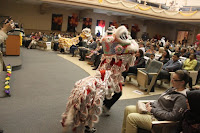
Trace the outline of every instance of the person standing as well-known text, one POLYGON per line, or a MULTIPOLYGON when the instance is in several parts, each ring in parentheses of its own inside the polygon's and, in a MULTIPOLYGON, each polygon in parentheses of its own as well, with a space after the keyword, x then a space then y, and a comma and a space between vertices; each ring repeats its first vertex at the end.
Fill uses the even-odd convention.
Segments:
MULTIPOLYGON (((8 19, 6 19, 3 26, 0 31, 0 44, 4 42, 8 36, 7 37, 7 32, 11 31, 10 30, 14 29, 14 26, 12 25, 13 21, 12 19, 9 23, 8 19)), ((3 133, 3 130, 0 129, 0 133, 3 133)))
POLYGON ((0 45, 3 41, 4 43, 4 39, 5 41, 6 39, 8 36, 7 37, 7 32, 8 32, 13 29, 14 29, 14 26, 12 25, 13 21, 12 19, 9 23, 8 19, 6 19, 3 26, 0 31, 0 45))

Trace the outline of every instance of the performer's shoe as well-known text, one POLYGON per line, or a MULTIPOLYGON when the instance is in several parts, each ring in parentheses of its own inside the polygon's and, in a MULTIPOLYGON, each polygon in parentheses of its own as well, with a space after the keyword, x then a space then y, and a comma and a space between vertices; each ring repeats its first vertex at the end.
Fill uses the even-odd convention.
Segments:
POLYGON ((88 126, 84 126, 86 127, 85 132, 86 133, 92 133, 96 132, 96 128, 94 128, 94 127, 90 129, 88 126))
POLYGON ((104 104, 102 107, 103 112, 102 110, 102 114, 105 116, 110 116, 110 111, 104 104))

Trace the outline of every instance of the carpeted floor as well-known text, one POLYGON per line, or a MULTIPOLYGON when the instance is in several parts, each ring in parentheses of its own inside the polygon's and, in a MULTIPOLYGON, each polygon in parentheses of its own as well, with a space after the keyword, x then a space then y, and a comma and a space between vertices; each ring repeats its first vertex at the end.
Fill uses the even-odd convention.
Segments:
MULTIPOLYGON (((149 96, 148 95, 144 95, 140 93, 143 93, 145 92, 141 90, 137 85, 137 81, 133 79, 132 80, 130 83, 128 80, 128 76, 127 78, 127 82, 125 82, 125 86, 123 88, 123 93, 120 99, 120 100, 125 99, 129 99, 143 97, 149 96), (138 91, 139 93, 138 93, 134 91, 138 91)), ((89 74, 91 75, 95 75, 96 71, 94 69, 93 71, 91 66, 87 64, 87 61, 81 61, 77 60, 80 58, 76 57, 73 57, 69 54, 59 54, 57 55, 73 63, 74 64, 75 64, 80 67, 89 74)), ((157 95, 162 93, 170 86, 167 84, 163 84, 163 87, 157 87, 156 85, 155 90, 157 91, 153 92, 149 92, 151 93, 149 95, 157 95)))
MULTIPOLYGON (((65 59, 58 56, 56 52, 52 51, 43 51, 32 49, 28 49, 22 48, 23 60, 23 64, 21 69, 13 72, 12 76, 11 93, 12 96, 7 98, 0 98, 0 129, 4 129, 4 133, 64 133, 60 123, 61 115, 65 108, 66 102, 72 88, 75 82, 80 79, 89 75, 87 72, 82 70, 81 68, 65 59)), ((96 133, 120 133, 123 117, 123 112, 124 108, 128 105, 135 104, 138 99, 131 99, 127 100, 121 100, 116 103, 111 110, 111 117, 105 117, 101 116, 99 123, 94 126, 98 129, 96 133)), ((157 99, 158 95, 154 96, 139 98, 142 99, 157 99)))

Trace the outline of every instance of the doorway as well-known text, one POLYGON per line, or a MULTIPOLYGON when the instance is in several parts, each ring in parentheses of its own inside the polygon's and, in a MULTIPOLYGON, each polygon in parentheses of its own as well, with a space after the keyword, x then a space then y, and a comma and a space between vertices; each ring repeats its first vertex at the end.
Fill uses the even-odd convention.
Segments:
POLYGON ((188 35, 189 31, 178 31, 177 36, 176 44, 177 42, 177 45, 180 40, 181 44, 183 39, 184 41, 184 37, 187 41, 188 39, 188 35))

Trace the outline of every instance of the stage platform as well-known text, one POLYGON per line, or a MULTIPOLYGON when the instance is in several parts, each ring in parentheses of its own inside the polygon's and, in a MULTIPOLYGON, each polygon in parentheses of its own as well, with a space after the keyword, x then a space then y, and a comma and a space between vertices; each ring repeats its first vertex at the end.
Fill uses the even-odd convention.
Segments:
MULTIPOLYGON (((19 70, 21 68, 22 64, 22 54, 18 56, 9 56, 11 55, 7 56, 3 56, 3 61, 5 66, 9 64, 12 66, 12 71, 19 70)), ((6 70, 4 67, 4 72, 6 70)))

